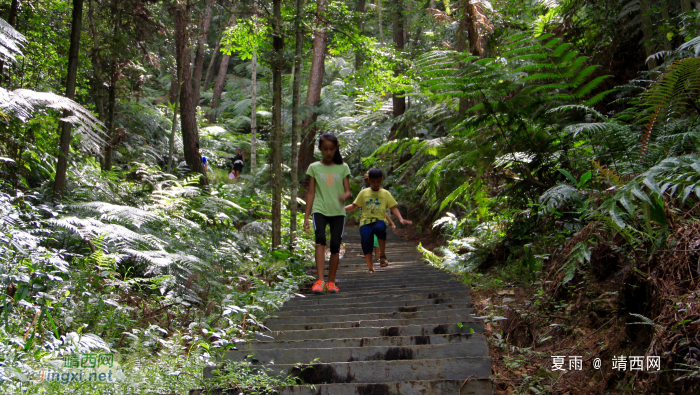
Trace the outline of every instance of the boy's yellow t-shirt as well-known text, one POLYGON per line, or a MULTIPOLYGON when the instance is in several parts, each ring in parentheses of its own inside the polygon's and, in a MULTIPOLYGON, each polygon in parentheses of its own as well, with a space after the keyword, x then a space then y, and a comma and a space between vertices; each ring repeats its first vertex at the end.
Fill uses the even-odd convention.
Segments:
POLYGON ((389 192, 381 187, 379 191, 374 191, 370 188, 364 188, 357 196, 353 204, 354 204, 362 208, 362 215, 360 223, 360 226, 380 220, 384 221, 385 217, 386 209, 394 207, 398 204, 397 203, 389 192))

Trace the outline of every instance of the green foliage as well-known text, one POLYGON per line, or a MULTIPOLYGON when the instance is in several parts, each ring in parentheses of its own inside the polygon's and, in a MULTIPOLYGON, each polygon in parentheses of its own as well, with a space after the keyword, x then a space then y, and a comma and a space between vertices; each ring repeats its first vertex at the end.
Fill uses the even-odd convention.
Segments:
POLYGON ((222 47, 221 52, 228 55, 235 53, 243 60, 251 59, 253 56, 266 41, 266 36, 271 33, 271 27, 263 24, 259 17, 255 16, 251 18, 238 20, 234 26, 226 30, 221 43, 222 47))

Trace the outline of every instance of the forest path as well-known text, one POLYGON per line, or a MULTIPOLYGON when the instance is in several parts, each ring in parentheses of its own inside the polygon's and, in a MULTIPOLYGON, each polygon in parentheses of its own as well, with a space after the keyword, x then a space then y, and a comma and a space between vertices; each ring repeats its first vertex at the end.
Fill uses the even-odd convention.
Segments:
POLYGON ((343 240, 347 249, 341 261, 336 283, 340 290, 338 294, 312 295, 309 284, 300 291, 307 298, 294 298, 284 305, 274 318, 267 320, 273 339, 263 338, 227 353, 225 358, 242 360, 253 354, 256 362, 264 364, 271 368, 270 374, 293 374, 309 384, 277 388, 282 395, 374 395, 492 394, 488 377, 491 373, 491 363, 482 323, 470 316, 474 311, 467 286, 451 279, 448 274, 421 262, 421 255, 413 245, 388 231, 387 256, 391 264, 383 269, 375 264, 375 273, 369 275, 361 253, 359 229, 347 228, 343 240), (308 369, 300 370, 296 363, 312 363, 308 369))

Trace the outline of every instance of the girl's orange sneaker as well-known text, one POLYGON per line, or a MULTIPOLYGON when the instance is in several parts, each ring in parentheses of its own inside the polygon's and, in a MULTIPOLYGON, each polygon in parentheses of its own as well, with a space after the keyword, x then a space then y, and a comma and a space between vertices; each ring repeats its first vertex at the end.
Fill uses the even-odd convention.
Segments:
POLYGON ((327 288, 328 292, 333 293, 337 293, 339 292, 339 288, 336 286, 334 282, 330 282, 327 284, 327 288))
MULTIPOLYGON (((317 280, 312 287, 312 292, 316 294, 322 294, 324 291, 324 281, 322 280, 317 280)), ((329 285, 331 284, 333 283, 329 283, 329 285)))

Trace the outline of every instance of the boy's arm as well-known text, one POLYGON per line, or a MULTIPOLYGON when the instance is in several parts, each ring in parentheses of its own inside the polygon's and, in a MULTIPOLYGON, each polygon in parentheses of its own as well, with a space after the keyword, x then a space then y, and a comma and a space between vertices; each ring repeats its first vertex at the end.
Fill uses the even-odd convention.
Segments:
POLYGON ((385 217, 388 221, 389 222, 392 229, 394 232, 396 229, 396 227, 393 221, 392 221, 390 216, 386 213, 385 212, 385 217))
POLYGON ((388 215, 390 214, 385 213, 385 217, 388 221, 391 224, 389 225, 393 227, 395 226, 390 216, 388 215))
POLYGON ((409 221, 402 218, 401 214, 398 209, 397 206, 394 206, 390 208, 391 212, 398 218, 401 223, 405 225, 409 225, 412 224, 412 221, 409 221))
POLYGON ((345 206, 345 211, 347 212, 351 212, 359 208, 359 206, 353 203, 345 206))

